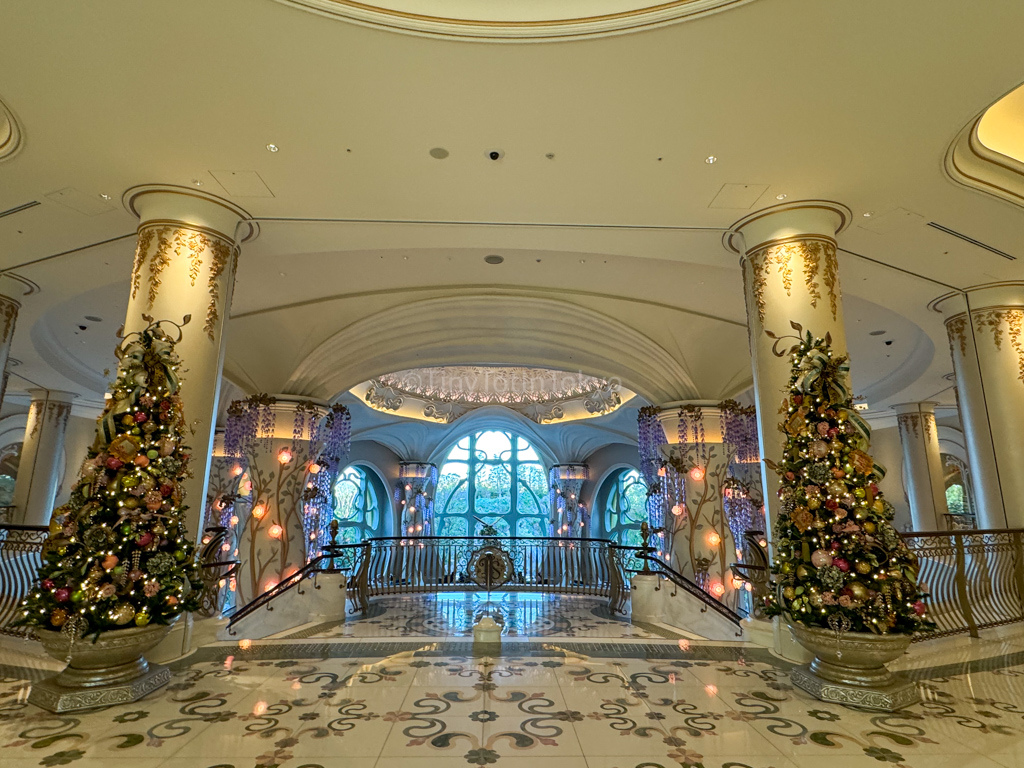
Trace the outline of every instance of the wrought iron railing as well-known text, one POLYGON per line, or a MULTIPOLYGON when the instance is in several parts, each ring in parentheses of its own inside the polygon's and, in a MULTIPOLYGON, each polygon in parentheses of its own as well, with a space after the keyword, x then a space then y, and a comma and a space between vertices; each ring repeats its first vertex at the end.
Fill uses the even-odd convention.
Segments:
POLYGON ((231 590, 230 580, 236 576, 240 564, 238 560, 223 559, 222 555, 224 543, 229 542, 229 530, 222 526, 211 526, 206 529, 202 540, 203 546, 199 559, 200 573, 203 584, 198 614, 209 617, 229 611, 233 607, 230 603, 231 590))
POLYGON ((930 596, 926 600, 930 615, 938 628, 936 632, 919 635, 915 641, 964 633, 979 638, 979 630, 1024 621, 1024 530, 1017 529, 917 532, 904 534, 905 540, 920 562, 919 581, 930 596))
POLYGON ((702 589, 698 585, 675 570, 665 562, 657 557, 641 550, 635 556, 646 561, 651 572, 656 573, 664 577, 678 588, 683 590, 705 605, 700 612, 712 610, 741 628, 742 617, 730 608, 702 589))
POLYGON ((42 547, 48 532, 47 527, 6 524, 0 524, 0 634, 26 636, 31 634, 31 628, 11 625, 18 617, 18 606, 22 598, 28 593, 36 579, 41 562, 42 547))
POLYGON ((344 558, 351 574, 349 589, 359 594, 358 605, 373 596, 453 590, 477 590, 486 587, 482 576, 473 574, 478 562, 474 557, 488 548, 497 548, 495 564, 500 560, 504 571, 492 587, 507 591, 533 591, 608 597, 613 611, 622 612, 627 595, 622 559, 634 551, 603 539, 523 537, 475 537, 388 537, 366 539, 357 555, 353 549, 328 546, 324 551, 327 556, 344 558))

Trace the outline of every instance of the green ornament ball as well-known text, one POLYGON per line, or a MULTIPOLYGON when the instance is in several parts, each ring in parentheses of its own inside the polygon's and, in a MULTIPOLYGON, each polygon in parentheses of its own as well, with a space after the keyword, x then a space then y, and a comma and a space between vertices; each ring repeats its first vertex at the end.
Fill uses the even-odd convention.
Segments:
POLYGON ((152 449, 146 452, 147 457, 152 460, 159 458, 159 453, 156 449, 152 449))
POLYGON ((138 478, 131 476, 126 476, 122 481, 122 486, 126 488, 132 488, 138 485, 138 478))
POLYGON ((150 617, 147 613, 143 612, 138 612, 135 616, 134 620, 136 625, 140 627, 147 626, 150 621, 150 617))
POLYGON ((130 524, 126 523, 121 526, 120 530, 123 536, 127 536, 131 534, 132 528, 130 524))
POLYGON ((854 496, 858 498, 865 498, 866 494, 865 490, 862 488, 855 488, 854 491, 854 496))
POLYGON ((184 550, 178 549, 173 553, 176 560, 180 562, 185 560, 187 555, 184 550))
POLYGON ((82 602, 85 596, 83 590, 76 590, 71 594, 71 598, 73 602, 77 603, 82 602))

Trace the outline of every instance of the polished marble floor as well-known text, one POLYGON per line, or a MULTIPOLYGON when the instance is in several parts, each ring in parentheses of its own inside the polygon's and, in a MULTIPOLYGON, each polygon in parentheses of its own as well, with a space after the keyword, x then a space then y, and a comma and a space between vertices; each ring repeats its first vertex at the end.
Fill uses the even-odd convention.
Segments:
POLYGON ((875 714, 817 702, 790 686, 789 664, 754 646, 698 642, 664 626, 636 627, 608 613, 600 600, 563 597, 556 601, 504 596, 485 606, 470 595, 435 598, 388 598, 370 616, 340 625, 312 625, 269 640, 207 644, 173 666, 172 684, 137 703, 58 717, 25 703, 29 687, 47 668, 23 642, 0 651, 0 764, 5 768, 70 765, 76 768, 194 768, 371 768, 438 768, 493 765, 497 768, 787 768, 887 766, 914 768, 1013 768, 1024 765, 1024 629, 1009 627, 978 640, 956 638, 915 645, 899 666, 918 683, 924 701, 896 714, 875 714), (479 610, 504 610, 506 638, 500 655, 475 654, 466 629, 479 610))

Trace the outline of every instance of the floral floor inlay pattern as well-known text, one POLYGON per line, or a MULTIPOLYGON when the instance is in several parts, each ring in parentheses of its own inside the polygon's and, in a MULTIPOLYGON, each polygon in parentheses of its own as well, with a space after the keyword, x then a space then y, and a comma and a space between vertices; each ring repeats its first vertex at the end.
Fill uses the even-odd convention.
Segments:
POLYGON ((250 659, 237 647, 219 646, 222 658, 175 664, 172 684, 137 702, 103 710, 54 715, 26 703, 29 683, 16 677, 0 678, 0 741, 3 768, 35 766, 213 768, 398 768, 494 765, 498 768, 780 768, 889 766, 895 768, 1010 768, 1024 764, 1024 664, 941 677, 919 676, 922 702, 896 714, 871 713, 816 701, 790 685, 788 664, 766 662, 750 648, 738 647, 731 662, 712 659, 714 649, 696 642, 658 641, 673 649, 673 659, 590 657, 568 651, 551 635, 529 656, 473 656, 471 643, 463 642, 464 654, 438 655, 437 644, 425 641, 421 650, 371 658, 250 659))

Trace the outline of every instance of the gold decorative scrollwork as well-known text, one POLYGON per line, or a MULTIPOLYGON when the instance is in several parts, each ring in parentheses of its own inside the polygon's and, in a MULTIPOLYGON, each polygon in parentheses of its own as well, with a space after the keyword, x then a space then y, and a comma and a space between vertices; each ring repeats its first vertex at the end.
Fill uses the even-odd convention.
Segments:
POLYGON ((4 296, 0 296, 0 318, 2 318, 2 331, 0 331, 0 344, 7 343, 10 339, 13 333, 18 312, 20 305, 4 296))
MULTIPOLYGON (((148 310, 153 308, 162 286, 162 274, 171 263, 173 257, 189 259, 188 273, 191 285, 195 286, 201 274, 206 251, 210 253, 207 286, 209 298, 203 330, 211 341, 215 340, 214 330, 221 315, 221 299, 220 278, 233 258, 232 267, 237 263, 238 249, 231 241, 214 232, 184 225, 177 222, 151 222, 140 227, 133 268, 131 296, 134 300, 142 284, 143 271, 148 265, 148 282, 147 297, 148 310)), ((223 300, 230 301, 230 292, 223 300)))
POLYGON ((838 318, 838 266, 835 244, 831 241, 812 239, 801 239, 781 243, 769 244, 751 253, 749 257, 752 273, 749 289, 761 323, 765 323, 766 307, 765 292, 769 276, 773 270, 778 274, 787 296, 792 296, 794 262, 799 261, 804 283, 810 298, 810 305, 815 309, 822 298, 819 276, 827 293, 833 320, 838 318))
POLYGON ((1001 351, 1005 324, 1010 346, 1017 356, 1018 372, 1018 378, 1024 383, 1024 340, 1022 340, 1022 330, 1024 330, 1024 310, 1012 307, 996 307, 976 311, 971 313, 976 332, 980 335, 987 331, 991 333, 993 342, 997 350, 1001 351))
POLYGON ((898 415, 897 419, 900 430, 904 435, 908 435, 912 431, 915 438, 920 436, 919 428, 921 417, 919 413, 906 413, 898 415))
POLYGON ((966 345, 967 341, 966 336, 967 321, 965 315, 961 314, 953 317, 946 321, 946 327, 950 345, 951 355, 954 351, 954 341, 956 341, 960 350, 961 356, 966 356, 967 350, 966 345))

